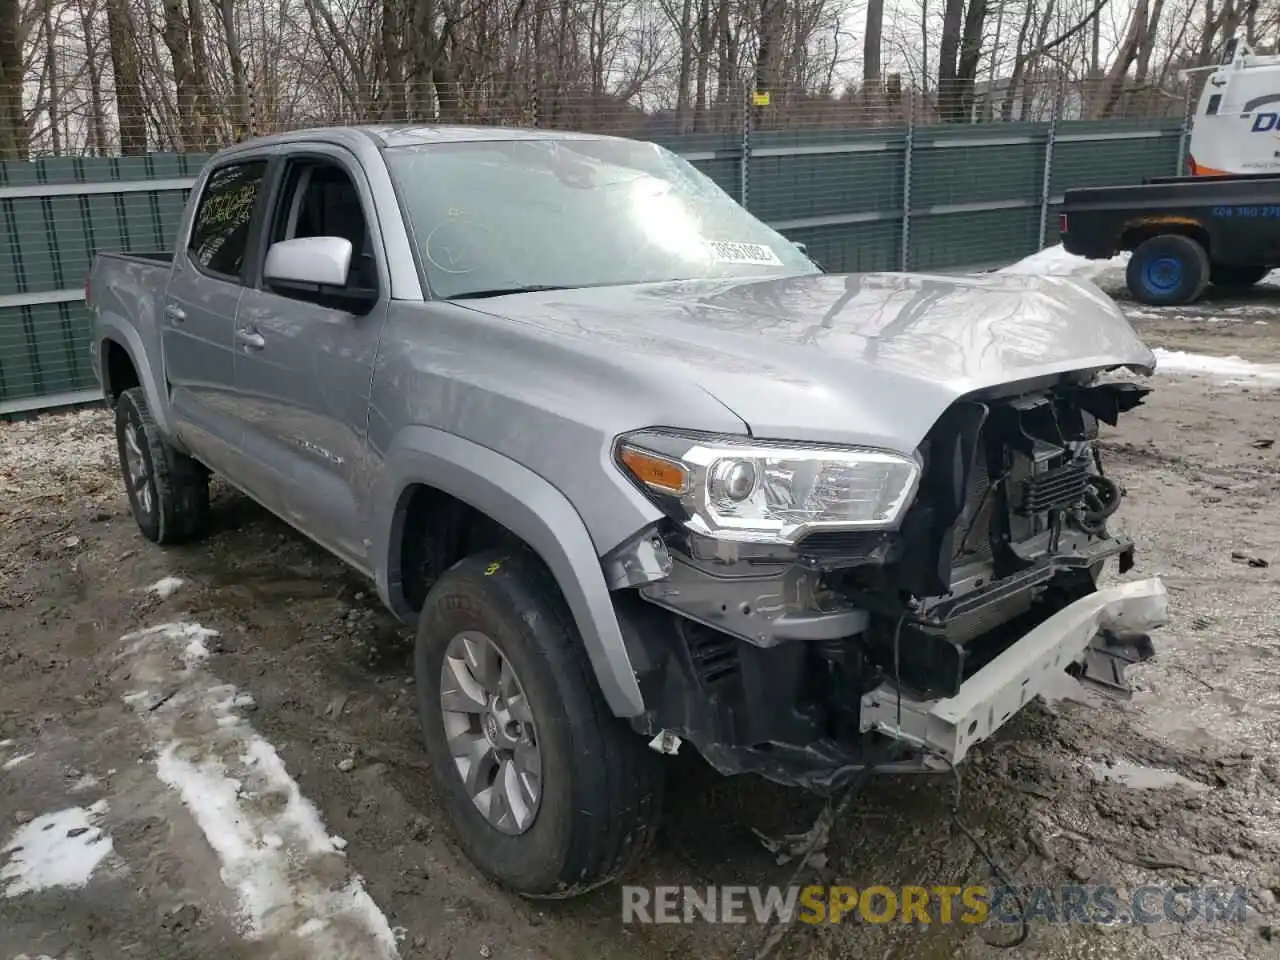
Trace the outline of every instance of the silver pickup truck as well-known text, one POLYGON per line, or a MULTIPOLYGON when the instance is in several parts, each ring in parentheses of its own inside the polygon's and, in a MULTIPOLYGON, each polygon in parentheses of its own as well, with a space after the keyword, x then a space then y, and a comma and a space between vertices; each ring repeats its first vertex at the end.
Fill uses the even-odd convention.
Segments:
POLYGON ((570 896, 611 879, 646 848, 659 814, 664 757, 687 743, 719 771, 833 791, 869 770, 949 769, 1065 671, 1122 692, 1126 665, 1152 655, 1149 630, 1167 621, 1166 595, 1158 578, 1098 586, 1106 562, 1132 567, 1133 544, 1107 528, 1122 496, 1094 444, 1098 430, 1141 402, 1147 388, 1109 371, 1153 372, 1154 358, 1113 303, 1088 283, 1001 275, 829 274, 668 149, 625 139, 526 130, 371 127, 310 130, 248 142, 217 154, 195 184, 172 254, 99 254, 86 291, 94 320, 93 362, 115 415, 127 497, 143 534, 161 545, 198 536, 207 522, 212 471, 369 577, 389 610, 416 630, 415 667, 426 750, 461 845, 488 876, 528 896, 570 896))

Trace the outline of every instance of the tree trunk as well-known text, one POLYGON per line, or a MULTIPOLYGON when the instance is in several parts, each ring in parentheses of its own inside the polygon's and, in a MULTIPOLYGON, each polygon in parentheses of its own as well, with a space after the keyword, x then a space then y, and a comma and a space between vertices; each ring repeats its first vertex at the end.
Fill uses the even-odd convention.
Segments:
POLYGON ((882 47, 884 0, 868 0, 864 27, 863 50, 863 98, 868 107, 873 107, 879 103, 882 97, 882 47))
POLYGON ((192 58, 192 81, 195 97, 193 108, 192 130, 195 141, 194 150, 205 151, 211 148, 210 133, 212 99, 208 76, 208 59, 206 45, 205 21, 203 15, 202 0, 188 0, 188 19, 192 58))
POLYGON ((126 0, 107 0, 108 39, 115 82, 117 110, 120 134, 121 155, 140 155, 147 153, 147 129, 146 112, 136 40, 137 30, 126 0))
POLYGON ((190 30, 182 0, 163 0, 163 38, 171 59, 177 103, 180 142, 177 146, 178 151, 189 151, 198 149, 198 96, 192 61, 190 30))
POLYGON ((89 155, 106 156, 108 144, 104 107, 101 68, 99 64, 99 40, 96 29, 97 4, 83 3, 79 7, 90 92, 88 142, 89 155))
POLYGON ((1129 19, 1125 35, 1114 61, 1105 78, 1099 112, 1100 118, 1110 118, 1123 93, 1126 75, 1129 68, 1134 62, 1149 26, 1149 0, 1137 0, 1129 19))
POLYGON ((965 19, 956 74, 953 104, 955 115, 953 122, 973 122, 972 110, 973 94, 979 62, 982 52, 983 34, 987 9, 987 0, 970 0, 965 19))
POLYGON ((233 137, 237 142, 248 138, 251 134, 251 112, 249 98, 249 88, 238 30, 235 19, 235 0, 219 0, 218 11, 227 51, 231 77, 233 104, 233 137))
MULTIPOLYGON (((758 33, 758 50, 754 88, 755 92, 766 93, 777 97, 778 67, 782 37, 782 14, 783 0, 760 0, 760 15, 758 33)), ((765 128, 768 115, 766 107, 755 107, 754 125, 758 128, 765 128)))
POLYGON ((42 0, 42 17, 46 46, 46 67, 48 78, 48 100, 47 113, 49 121, 51 150, 55 157, 62 154, 61 107, 61 79, 59 71, 59 57, 57 40, 58 32, 53 14, 53 0, 42 0))
POLYGON ((953 123, 962 119, 958 98, 957 75, 962 26, 964 18, 964 0, 945 0, 942 30, 939 46, 937 74, 937 93, 940 118, 945 122, 953 123))
POLYGON ((708 86, 711 61, 714 44, 711 14, 711 0, 698 0, 698 36, 694 107, 694 131, 703 132, 707 131, 708 86))
POLYGON ((693 9, 692 0, 682 0, 678 25, 678 32, 680 47, 677 82, 677 101, 676 108, 678 133, 683 134, 689 133, 693 129, 692 94, 691 86, 692 82, 694 50, 693 35, 693 9))

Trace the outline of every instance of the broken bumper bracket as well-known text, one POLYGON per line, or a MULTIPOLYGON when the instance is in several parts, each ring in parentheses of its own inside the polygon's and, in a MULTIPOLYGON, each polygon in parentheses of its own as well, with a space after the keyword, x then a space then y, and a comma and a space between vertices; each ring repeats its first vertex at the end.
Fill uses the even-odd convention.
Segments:
POLYGON ((1145 633, 1168 622, 1167 591, 1159 577, 1104 588, 1070 604, 1040 624, 964 682, 955 697, 925 701, 902 695, 888 682, 862 697, 861 726, 864 731, 873 730, 921 748, 930 763, 943 767, 960 762, 971 747, 991 736, 1017 712, 1051 684, 1060 673, 1078 664, 1082 678, 1127 692, 1123 671, 1132 663, 1147 659, 1155 652, 1145 633))

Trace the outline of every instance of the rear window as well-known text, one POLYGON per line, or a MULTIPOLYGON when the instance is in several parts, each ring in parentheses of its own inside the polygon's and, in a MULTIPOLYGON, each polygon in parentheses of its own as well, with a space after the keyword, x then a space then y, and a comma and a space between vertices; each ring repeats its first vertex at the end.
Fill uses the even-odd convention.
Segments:
POLYGON ((188 246, 188 254, 192 261, 204 271, 231 279, 238 279, 242 269, 249 236, 250 224, 266 172, 266 161, 250 161, 221 167, 212 172, 207 182, 196 213, 188 246))

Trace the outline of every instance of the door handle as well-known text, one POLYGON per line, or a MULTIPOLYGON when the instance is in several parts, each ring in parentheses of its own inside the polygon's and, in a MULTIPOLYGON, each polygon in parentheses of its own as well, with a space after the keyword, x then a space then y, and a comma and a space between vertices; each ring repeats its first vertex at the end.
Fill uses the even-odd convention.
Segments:
POLYGON ((236 339, 242 343, 247 348, 258 350, 264 348, 266 342, 263 336, 251 330, 242 328, 236 330, 236 339))
POLYGON ((175 304, 167 304, 164 311, 167 317, 176 323, 180 323, 186 320, 187 316, 185 311, 180 307, 175 304))

